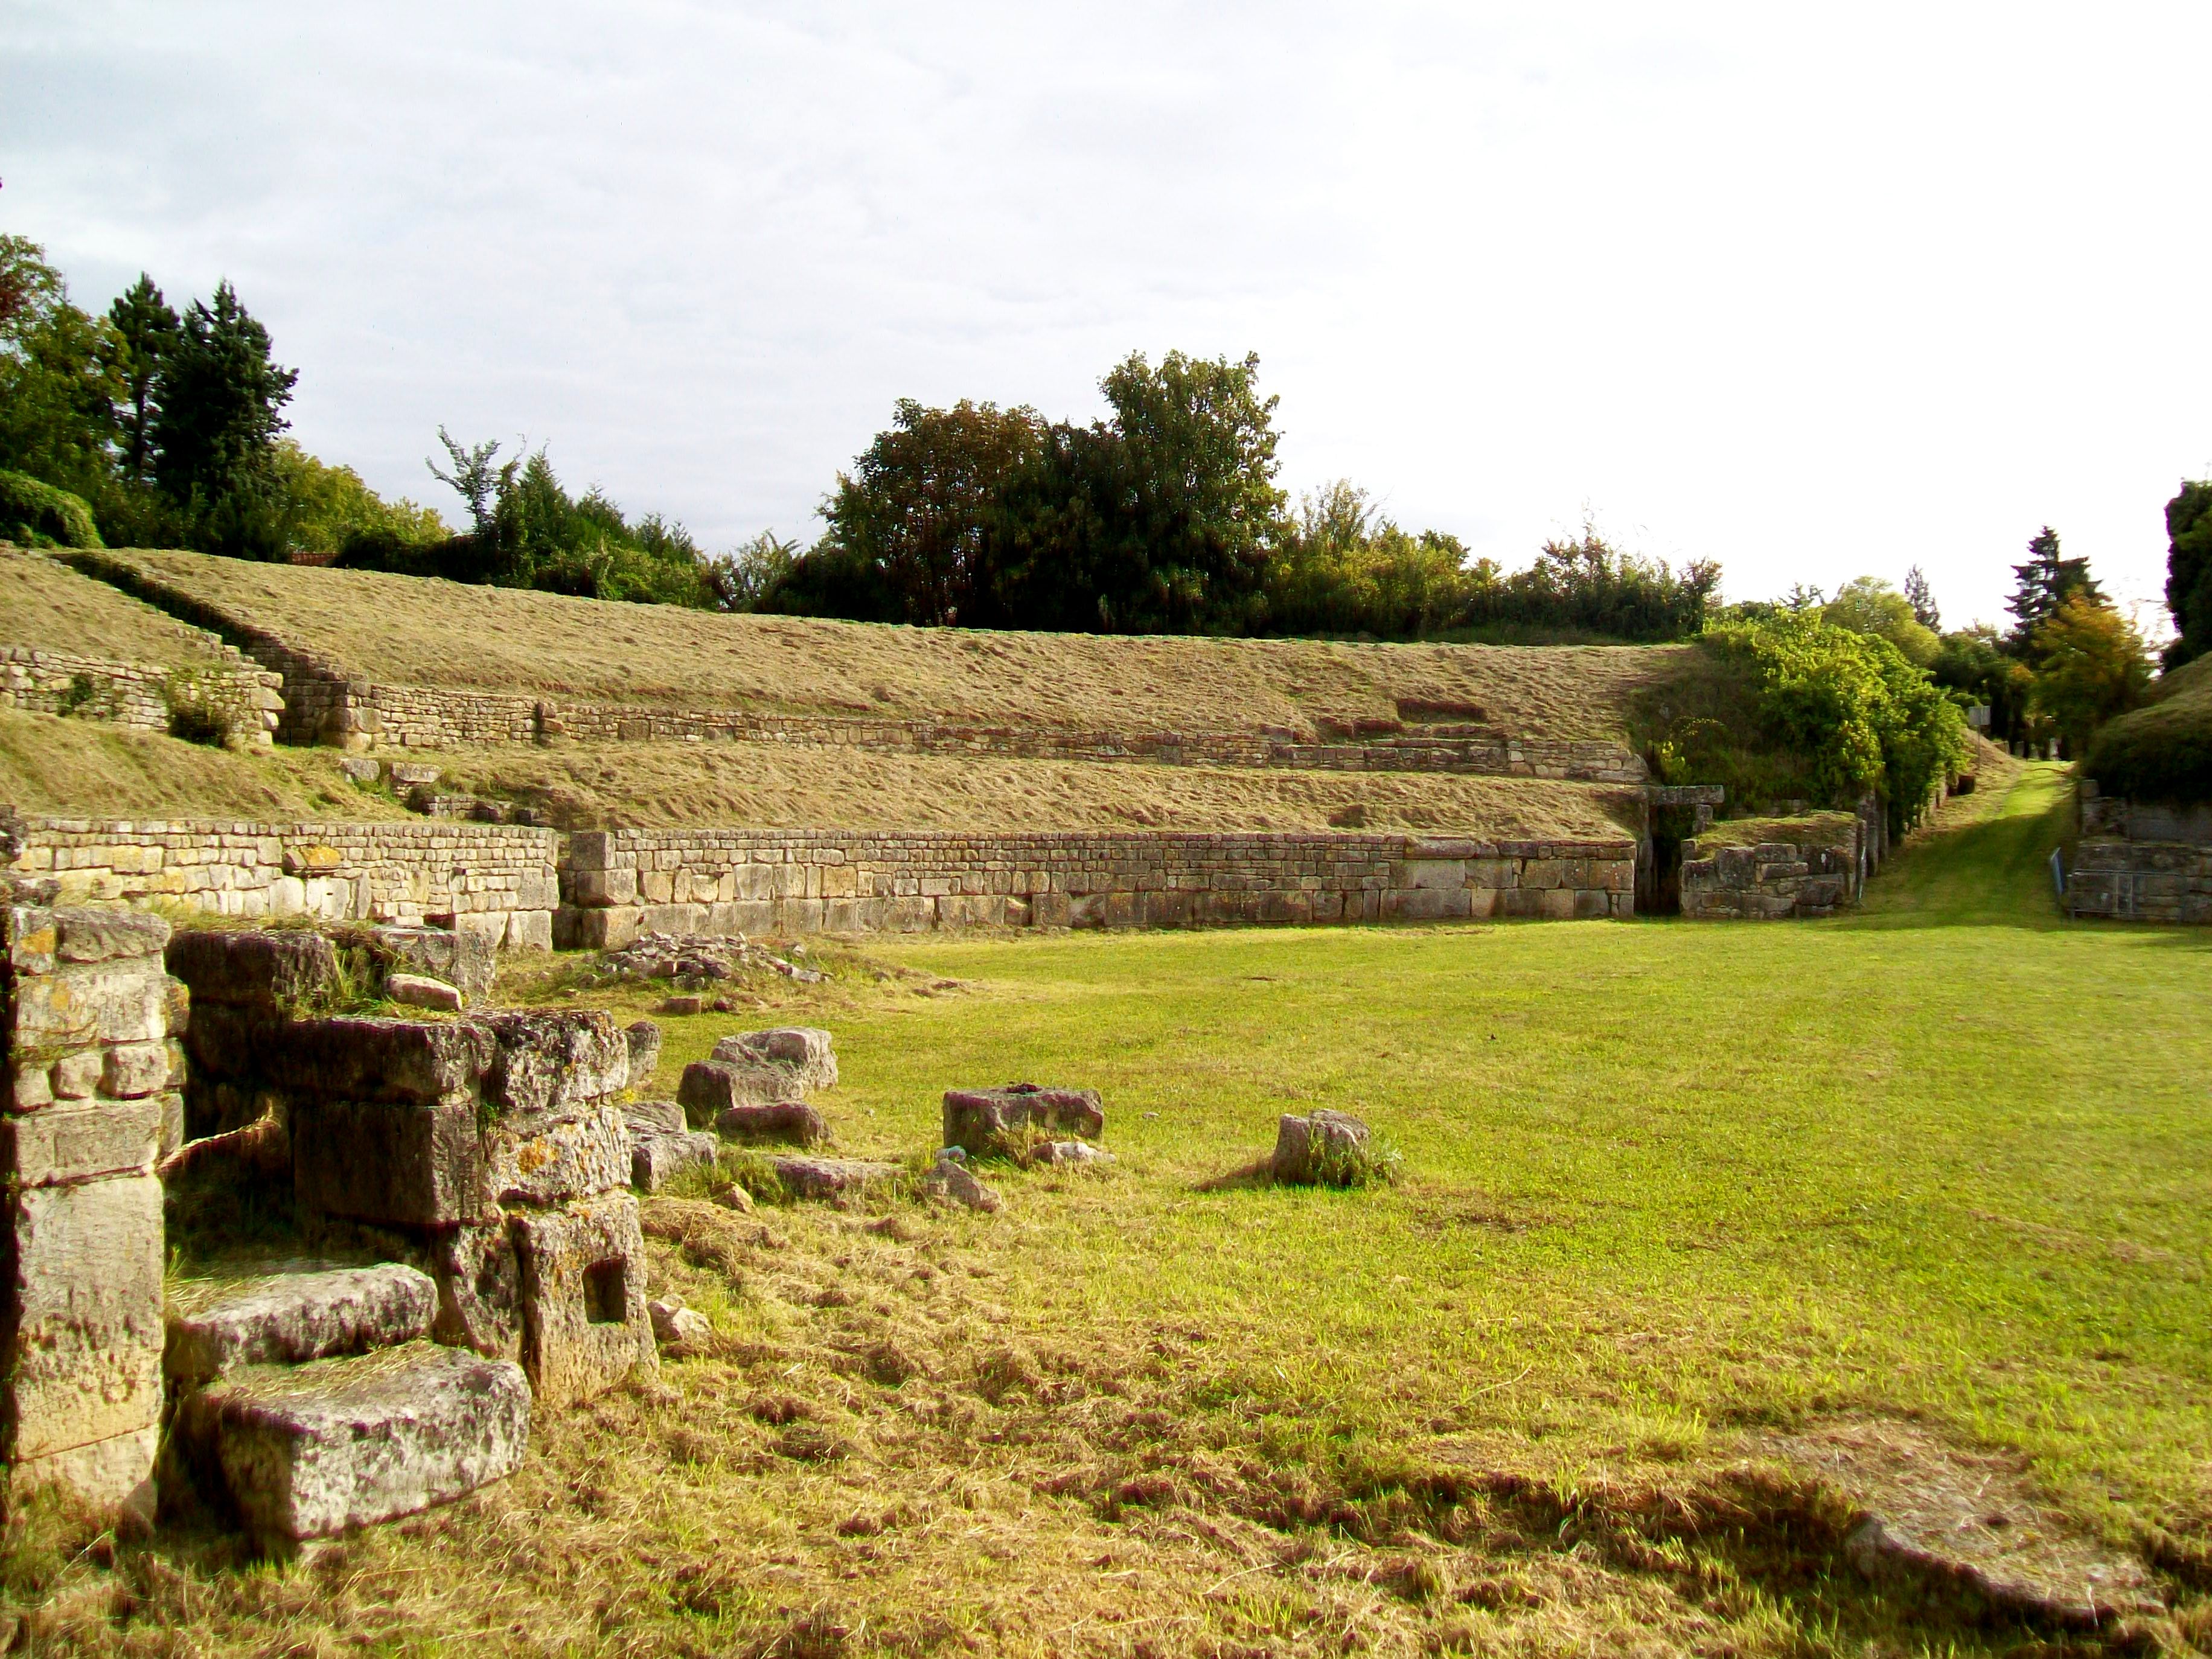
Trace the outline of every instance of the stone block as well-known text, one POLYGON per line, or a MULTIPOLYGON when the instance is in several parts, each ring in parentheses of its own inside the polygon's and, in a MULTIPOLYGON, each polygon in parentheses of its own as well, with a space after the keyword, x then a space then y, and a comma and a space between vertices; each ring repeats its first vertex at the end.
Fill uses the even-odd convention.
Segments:
POLYGON ((1556 920, 1571 919, 1575 914, 1576 895, 1572 890, 1562 887, 1540 891, 1537 914, 1547 919, 1556 920))
POLYGON ((677 1097, 694 1122, 708 1123, 732 1107, 773 1105, 790 1097, 793 1088, 787 1068, 774 1065, 745 1065, 716 1059, 687 1064, 679 1082, 677 1097))
POLYGON ((712 1054, 714 1060, 738 1064, 773 1065, 787 1070, 794 1091, 807 1091, 834 1086, 839 1079, 831 1033, 818 1028, 775 1028, 728 1036, 718 1041, 712 1054))
POLYGON ((170 1289, 167 1298, 165 1368, 168 1376, 185 1383, 201 1383, 244 1365, 297 1363, 399 1345, 429 1334, 437 1309, 438 1288, 428 1275, 402 1263, 388 1262, 368 1267, 311 1267, 273 1263, 270 1270, 189 1281, 170 1289))
POLYGON ((97 1093, 105 1063, 104 1052, 96 1048, 61 1057, 52 1064, 49 1075, 51 1090, 54 1097, 65 1101, 84 1100, 97 1093))
POLYGON ((630 1183, 635 1190, 649 1194, 659 1192, 678 1175, 690 1169, 714 1165, 719 1155, 720 1144, 714 1135, 685 1130, 674 1132, 651 1130, 632 1133, 630 1183))
POLYGON ((361 1101, 431 1103, 475 1091, 500 1054, 499 1041, 489 1026, 477 1021, 432 1022, 373 1016, 340 1016, 300 1022, 286 1030, 285 1040, 265 1056, 269 1079, 301 1095, 361 1101))
POLYGON ((608 1094, 554 1113, 526 1113, 495 1119, 483 1127, 486 1213, 490 1202, 552 1203, 621 1188, 631 1181, 631 1134, 617 1096, 608 1094))
POLYGON ((632 869, 606 870, 574 870, 570 875, 568 896, 570 902, 580 907, 600 908, 633 905, 637 902, 638 890, 637 872, 632 869))
POLYGON ((40 1457, 146 1430, 158 1420, 161 1401, 163 1230, 161 1183, 149 1173, 17 1191, 8 1209, 8 1299, 15 1309, 8 1346, 12 1365, 0 1384, 0 1421, 8 1426, 9 1462, 40 1457))
POLYGON ((512 910, 507 915, 504 943, 507 948, 548 951, 554 949, 552 908, 549 905, 512 910))
POLYGON ((437 1287, 438 1303, 431 1333, 439 1342, 466 1347, 486 1357, 514 1359, 521 1355, 522 1336, 520 1272, 512 1228, 504 1214, 488 1221, 442 1230, 430 1238, 426 1263, 437 1287))
POLYGON ((801 1200, 835 1200, 895 1180, 901 1171, 896 1164, 879 1161, 814 1157, 782 1157, 773 1159, 773 1168, 787 1192, 801 1200))
POLYGON ((774 1140, 804 1146, 817 1145, 830 1139, 830 1127, 820 1112, 810 1104, 798 1100, 771 1103, 734 1105, 719 1112, 714 1121, 715 1128, 723 1134, 744 1140, 774 1140))
POLYGON ((459 988, 465 996, 475 998, 489 994, 495 977, 496 958, 492 942, 477 934, 430 927, 410 927, 393 925, 373 928, 372 938, 398 963, 409 971, 441 980, 459 988))
POLYGON ((55 1051, 82 1048, 95 1043, 160 1042, 169 1034, 169 982, 157 958, 127 958, 66 967, 49 975, 17 978, 15 986, 15 1050, 55 1051))
POLYGON ((629 1056, 627 1086, 634 1090, 643 1088, 648 1084, 658 1066, 662 1046, 662 1034, 659 1026, 649 1019, 639 1019, 623 1029, 629 1056))
MULTIPOLYGON (((168 1043, 150 1042, 115 1045, 104 1051, 100 1077, 100 1091, 113 1099, 131 1098, 157 1093, 172 1086, 173 1057, 168 1043)), ((180 1074, 173 1080, 181 1083, 180 1074)))
POLYGON ((441 1227, 481 1218, 486 1211, 487 1168, 474 1100, 465 1097, 441 1102, 368 1102, 308 1097, 295 1101, 291 1124, 295 1200, 304 1214, 333 1216, 385 1224, 441 1227))
POLYGON ((603 951, 621 949, 635 942, 644 930, 642 911, 634 907, 607 908, 584 908, 565 905, 556 917, 555 933, 556 939, 565 938, 572 949, 603 951))
POLYGON ((82 1503, 126 1513, 148 1524, 154 1520, 156 1508, 155 1469, 161 1439, 160 1429, 151 1425, 83 1445, 15 1462, 9 1474, 9 1498, 12 1503, 42 1489, 58 1488, 71 1493, 82 1503))
POLYGON ((169 940, 166 953, 168 972, 189 987, 195 1006, 219 1005, 247 1008, 270 1014, 287 1013, 337 988, 338 973, 336 951, 329 938, 305 929, 264 932, 203 930, 181 932, 169 940))
POLYGON ((994 1089, 946 1091, 943 1097, 943 1146, 962 1147, 972 1156, 1009 1156, 1021 1150, 1024 1143, 1030 1139, 1096 1138, 1103 1133, 1104 1117, 1101 1097, 1097 1091, 1048 1088, 1025 1082, 994 1089))
POLYGON ((95 1098, 58 1102, 27 1115, 0 1119, 0 1174, 20 1186, 30 1187, 78 1181, 99 1176, 149 1171, 158 1152, 167 1097, 143 1097, 120 1101, 95 1098))
POLYGON ((1274 1181, 1287 1184, 1345 1184, 1370 1137, 1367 1125, 1354 1116, 1324 1108, 1306 1115, 1285 1114, 1279 1117, 1277 1144, 1269 1165, 1274 1181))
POLYGON ((558 1113, 621 1091, 629 1083, 630 1053, 627 1037, 609 1013, 596 1010, 538 1011, 489 1015, 482 1022, 496 1041, 496 1054, 483 1081, 485 1101, 500 1114, 558 1113))
POLYGON ((556 1208, 512 1212, 522 1293, 524 1365, 538 1400, 557 1405, 590 1397, 620 1382, 637 1365, 657 1366, 657 1352, 645 1304, 646 1261, 635 1197, 625 1193, 605 1194, 556 1208))
POLYGON ((171 927, 164 918, 149 913, 65 907, 52 911, 58 935, 55 956, 63 963, 81 963, 159 956, 170 939, 171 927))
POLYGON ((249 1371, 191 1394, 179 1405, 175 1433, 198 1467, 213 1471, 248 1532, 263 1540, 302 1540, 383 1522, 451 1500, 514 1472, 526 1449, 531 1398, 523 1371, 514 1365, 424 1341, 357 1357, 323 1359, 296 1367, 249 1371))
POLYGON ((394 971, 386 977, 384 994, 389 1000, 404 1006, 440 1012, 459 1012, 465 1002, 464 995, 457 986, 427 975, 394 971))

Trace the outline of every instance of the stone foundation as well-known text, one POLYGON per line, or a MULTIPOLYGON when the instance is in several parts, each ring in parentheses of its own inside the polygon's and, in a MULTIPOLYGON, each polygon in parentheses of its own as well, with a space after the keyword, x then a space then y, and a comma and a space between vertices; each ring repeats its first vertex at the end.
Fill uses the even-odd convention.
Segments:
POLYGON ((1771 835, 1771 839, 1714 847, 1711 839, 1685 841, 1680 878, 1680 913, 1692 919, 1776 919, 1825 915, 1859 902, 1869 859, 1866 822, 1856 814, 1826 813, 1796 821, 1784 819, 1754 821, 1753 828, 1771 835))
POLYGON ((1170 927, 1216 923, 1313 923, 1504 916, 1566 918, 1632 915, 1634 905, 1634 842, 1478 842, 1378 835, 1097 833, 966 836, 949 833, 616 830, 572 835, 561 873, 563 902, 555 932, 562 945, 613 949, 648 931, 674 933, 918 931, 972 926, 1170 927))
POLYGON ((283 707, 278 675, 264 671, 210 639, 210 647, 236 659, 229 664, 166 667, 17 646, 0 646, 0 706, 97 720, 145 730, 185 733, 185 726, 238 746, 270 746, 283 707))
POLYGON ((2065 882, 2064 906, 2071 917, 2099 916, 2172 923, 2212 924, 2212 845, 2131 840, 2096 839, 2081 842, 2065 882))

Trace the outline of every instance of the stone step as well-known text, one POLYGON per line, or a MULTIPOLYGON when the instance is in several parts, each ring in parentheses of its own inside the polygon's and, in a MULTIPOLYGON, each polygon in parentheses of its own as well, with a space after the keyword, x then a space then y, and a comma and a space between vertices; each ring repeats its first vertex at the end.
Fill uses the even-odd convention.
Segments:
POLYGON ((337 1266, 315 1261, 290 1261, 255 1264, 173 1287, 167 1297, 165 1370, 177 1382, 198 1384, 246 1365, 294 1364, 392 1346, 427 1335, 437 1310, 437 1288, 429 1276, 404 1265, 337 1266))
POLYGON ((186 1395, 179 1406, 174 1431, 177 1449, 207 1496, 226 1499, 249 1532, 265 1544, 304 1540, 396 1518, 453 1500, 514 1471, 526 1449, 532 1393, 520 1365, 419 1340, 360 1356, 243 1370, 186 1395))

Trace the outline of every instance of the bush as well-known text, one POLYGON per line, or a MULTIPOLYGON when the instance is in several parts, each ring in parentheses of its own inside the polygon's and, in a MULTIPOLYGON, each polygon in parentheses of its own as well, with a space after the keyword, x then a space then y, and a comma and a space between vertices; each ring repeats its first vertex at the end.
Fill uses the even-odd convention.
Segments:
POLYGON ((103 546, 90 506, 80 497, 20 472, 0 471, 0 536, 27 544, 97 549, 103 546))
POLYGON ((2081 769, 2107 794, 2138 799, 2189 804, 2212 800, 2212 657, 2203 657, 2165 676, 2154 688, 2151 704, 2109 722, 2094 738, 2081 769))

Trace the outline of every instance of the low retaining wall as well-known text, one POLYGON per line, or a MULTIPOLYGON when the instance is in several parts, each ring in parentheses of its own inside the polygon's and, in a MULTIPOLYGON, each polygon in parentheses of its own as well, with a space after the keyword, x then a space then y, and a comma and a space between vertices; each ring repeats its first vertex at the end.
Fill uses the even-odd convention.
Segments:
POLYGON ((239 659, 234 664, 167 667, 7 645, 0 647, 0 706, 100 720, 147 730, 169 732, 183 719, 197 716, 199 730, 240 744, 267 747, 271 744, 283 705, 278 676, 239 659))
POLYGON ((1300 923, 1486 916, 1620 917, 1634 913, 1634 842, 1493 842, 1371 835, 1184 835, 1141 832, 971 836, 947 833, 617 830, 574 834, 561 872, 563 904, 555 930, 560 943, 606 948, 648 933, 917 931, 968 926, 1166 927, 1225 922, 1300 923))
POLYGON ((182 1036, 185 999, 161 960, 170 928, 157 916, 56 907, 57 884, 0 878, 0 1030, 7 1052, 0 1082, 0 1203, 8 1273, 0 1276, 0 1460, 5 1460, 9 1510, 32 1487, 58 1484, 98 1503, 125 1506, 149 1519, 162 1396, 164 1231, 161 1185, 152 1170, 158 1151, 181 1133, 181 1056, 172 1037, 182 1036))
POLYGON ((2173 923, 2212 924, 2212 845, 2118 840, 2085 840, 2076 848, 2075 866, 2066 877, 2064 902, 2069 915, 2109 917, 2173 923))
POLYGON ((1870 857, 1867 822, 1858 814, 1827 813, 1807 820, 1801 834, 1790 834, 1789 820, 1764 821, 1756 827, 1774 832, 1771 839, 1714 846, 1711 838, 1685 842, 1680 877, 1680 913, 1692 919, 1774 919, 1823 915, 1859 901, 1870 857))
POLYGON ((550 830, 517 826, 425 822, 358 824, 22 818, 0 825, 0 843, 13 843, 13 869, 22 876, 54 878, 67 902, 167 902, 206 913, 242 918, 312 917, 449 927, 509 945, 550 949, 557 889, 558 835, 550 830))

